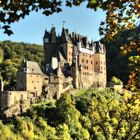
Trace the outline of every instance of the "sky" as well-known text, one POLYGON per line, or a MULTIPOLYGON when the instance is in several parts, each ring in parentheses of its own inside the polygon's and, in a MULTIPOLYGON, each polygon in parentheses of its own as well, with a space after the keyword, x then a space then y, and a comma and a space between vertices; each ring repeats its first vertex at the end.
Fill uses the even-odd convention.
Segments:
POLYGON ((41 13, 42 12, 35 13, 37 12, 32 12, 30 15, 25 17, 25 19, 22 19, 18 22, 11 24, 11 28, 14 33, 14 35, 12 35, 9 37, 8 35, 4 34, 2 30, 0 30, 0 41, 7 40, 9 40, 17 42, 22 42, 39 44, 43 44, 42 40, 44 33, 44 32, 46 28, 49 32, 52 26, 56 27, 56 32, 60 34, 63 26, 63 21, 65 21, 64 27, 69 29, 70 32, 75 32, 88 37, 89 39, 95 41, 100 39, 101 38, 99 35, 98 29, 100 24, 100 22, 105 20, 105 12, 104 12, 101 10, 100 9, 95 12, 93 10, 86 8, 86 5, 84 4, 80 5, 82 6, 77 7, 73 7, 71 8, 67 7, 63 7, 62 12, 53 14, 54 15, 46 16, 41 13))

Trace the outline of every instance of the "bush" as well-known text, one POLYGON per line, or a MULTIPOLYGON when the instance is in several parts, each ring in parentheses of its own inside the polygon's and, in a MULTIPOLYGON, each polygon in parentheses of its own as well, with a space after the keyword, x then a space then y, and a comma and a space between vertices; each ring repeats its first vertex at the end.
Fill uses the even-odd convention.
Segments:
POLYGON ((119 79, 117 77, 113 76, 110 82, 111 84, 118 85, 123 85, 123 82, 119 79))

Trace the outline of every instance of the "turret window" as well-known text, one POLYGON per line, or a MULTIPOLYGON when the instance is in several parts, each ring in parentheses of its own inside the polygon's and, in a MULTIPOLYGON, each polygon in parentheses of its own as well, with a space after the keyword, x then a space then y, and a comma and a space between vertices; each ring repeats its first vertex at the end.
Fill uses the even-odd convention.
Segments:
POLYGON ((24 72, 27 72, 27 68, 24 68, 24 72))

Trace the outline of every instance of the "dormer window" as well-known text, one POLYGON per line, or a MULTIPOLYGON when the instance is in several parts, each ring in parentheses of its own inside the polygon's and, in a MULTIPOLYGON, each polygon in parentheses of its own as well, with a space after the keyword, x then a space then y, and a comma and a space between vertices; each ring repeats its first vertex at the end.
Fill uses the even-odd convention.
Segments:
POLYGON ((23 71, 26 72, 27 72, 27 68, 24 68, 23 71))
POLYGON ((44 38, 44 43, 49 43, 49 39, 48 38, 44 38))

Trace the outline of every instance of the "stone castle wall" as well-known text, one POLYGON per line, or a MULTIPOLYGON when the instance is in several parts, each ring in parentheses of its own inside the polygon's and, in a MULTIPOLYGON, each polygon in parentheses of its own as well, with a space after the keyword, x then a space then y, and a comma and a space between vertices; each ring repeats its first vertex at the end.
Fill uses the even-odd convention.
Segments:
POLYGON ((3 109, 5 109, 12 106, 13 105, 19 102, 21 102, 28 99, 28 92, 26 91, 4 91, 0 93, 0 107, 3 109))

